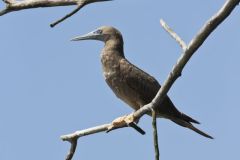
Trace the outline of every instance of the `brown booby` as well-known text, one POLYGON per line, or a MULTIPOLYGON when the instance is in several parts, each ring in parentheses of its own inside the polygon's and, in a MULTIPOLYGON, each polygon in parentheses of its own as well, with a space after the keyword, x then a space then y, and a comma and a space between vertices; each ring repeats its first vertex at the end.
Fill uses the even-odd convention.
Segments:
MULTIPOLYGON (((103 26, 87 34, 73 38, 72 41, 87 40, 96 40, 103 41, 105 44, 103 49, 101 53, 101 59, 104 77, 109 87, 110 87, 117 97, 121 99, 135 110, 137 110, 141 107, 151 102, 159 90, 161 86, 156 79, 147 73, 137 67, 131 63, 125 58, 124 53, 123 39, 121 34, 116 28, 107 26, 103 26)), ((188 128, 192 130, 205 137, 213 139, 213 137, 194 127, 192 123, 200 124, 199 122, 183 113, 178 110, 174 105, 168 96, 166 96, 163 102, 156 109, 157 117, 162 117, 170 120, 181 126, 188 128)))

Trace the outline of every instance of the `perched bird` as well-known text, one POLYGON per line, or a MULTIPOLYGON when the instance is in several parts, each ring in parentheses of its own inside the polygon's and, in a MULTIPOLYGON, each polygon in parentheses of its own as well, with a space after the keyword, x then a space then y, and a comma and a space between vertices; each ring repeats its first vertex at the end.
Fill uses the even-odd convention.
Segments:
MULTIPOLYGON (((123 38, 120 32, 116 28, 107 26, 103 26, 85 35, 73 38, 72 41, 87 40, 96 40, 103 41, 105 44, 103 49, 101 53, 101 59, 104 77, 109 87, 110 87, 117 97, 121 99, 135 110, 137 110, 146 104, 150 103, 157 93, 161 86, 156 79, 147 73, 137 67, 131 63, 125 58, 124 53, 123 38)), ((212 138, 211 136, 198 129, 191 124, 195 123, 199 124, 199 122, 179 111, 177 109, 172 102, 168 96, 166 96, 163 102, 156 109, 157 117, 161 117, 169 119, 179 125, 190 129, 208 138, 212 138)))

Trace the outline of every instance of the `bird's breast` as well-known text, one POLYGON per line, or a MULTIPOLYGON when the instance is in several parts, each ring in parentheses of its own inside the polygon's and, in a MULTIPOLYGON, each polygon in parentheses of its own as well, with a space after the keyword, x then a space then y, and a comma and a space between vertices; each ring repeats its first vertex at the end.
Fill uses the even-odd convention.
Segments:
POLYGON ((139 109, 139 104, 137 104, 137 100, 136 99, 137 97, 135 93, 133 93, 132 89, 128 86, 125 80, 124 75, 121 70, 120 65, 121 58, 115 57, 111 55, 103 54, 102 53, 101 58, 103 73, 105 80, 108 85, 112 90, 118 98, 119 98, 129 105, 134 109, 139 109))
POLYGON ((110 55, 104 54, 101 55, 101 59, 102 65, 103 73, 105 80, 107 83, 115 93, 115 94, 119 95, 120 93, 120 86, 122 82, 121 83, 120 74, 120 69, 118 60, 114 57, 110 55))

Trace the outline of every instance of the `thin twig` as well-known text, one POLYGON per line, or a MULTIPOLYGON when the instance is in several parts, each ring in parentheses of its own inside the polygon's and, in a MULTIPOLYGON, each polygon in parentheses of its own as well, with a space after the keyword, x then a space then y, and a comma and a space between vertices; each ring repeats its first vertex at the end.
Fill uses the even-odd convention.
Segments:
POLYGON ((156 117, 156 112, 153 108, 152 110, 152 120, 153 134, 154 147, 155 151, 155 160, 159 160, 160 155, 159 153, 158 138, 157 126, 156 117))
POLYGON ((50 27, 52 27, 52 28, 66 19, 70 17, 79 11, 79 10, 86 4, 82 3, 78 5, 76 9, 75 9, 71 12, 60 19, 56 21, 51 24, 50 23, 50 27))
POLYGON ((176 41, 180 46, 184 51, 187 47, 186 43, 179 37, 181 36, 177 36, 179 35, 173 31, 167 24, 163 19, 160 19, 160 23, 161 25, 165 30, 167 32, 171 35, 171 37, 175 39, 176 41))
POLYGON ((53 27, 61 22, 75 14, 77 12, 84 6, 91 3, 109 1, 113 1, 111 0, 30 0, 15 1, 13 0, 4 0, 4 1, 6 4, 6 8, 0 11, 0 16, 2 16, 6 14, 11 12, 16 11, 27 9, 43 7, 51 7, 62 6, 77 5, 77 8, 73 10, 73 11, 62 18, 51 24, 50 26, 53 27))
POLYGON ((71 160, 75 152, 77 145, 77 139, 73 139, 70 141, 71 145, 69 152, 66 157, 65 160, 71 160))
POLYGON ((78 2, 77 8, 76 8, 71 12, 60 19, 56 21, 51 24, 50 23, 50 27, 52 27, 52 28, 56 26, 58 24, 62 22, 73 15, 78 12, 81 8, 90 3, 98 2, 109 1, 113 1, 111 0, 81 0, 80 2, 79 0, 79 4, 78 2))

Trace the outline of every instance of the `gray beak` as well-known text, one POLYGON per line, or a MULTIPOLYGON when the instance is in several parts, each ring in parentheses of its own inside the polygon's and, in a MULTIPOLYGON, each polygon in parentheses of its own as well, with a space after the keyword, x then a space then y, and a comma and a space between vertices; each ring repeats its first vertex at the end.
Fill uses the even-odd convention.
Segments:
POLYGON ((104 35, 95 31, 88 33, 84 35, 75 37, 72 39, 70 40, 73 41, 88 40, 98 40, 103 41, 104 39, 104 35))

